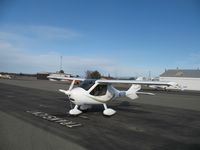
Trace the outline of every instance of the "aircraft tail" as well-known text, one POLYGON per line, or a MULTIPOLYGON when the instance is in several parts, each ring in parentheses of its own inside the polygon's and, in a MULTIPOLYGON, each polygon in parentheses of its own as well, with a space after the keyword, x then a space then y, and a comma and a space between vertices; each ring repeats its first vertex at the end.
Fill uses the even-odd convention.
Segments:
POLYGON ((142 86, 133 84, 132 85, 126 92, 126 96, 131 99, 135 99, 138 98, 137 93, 136 95, 137 91, 138 91, 142 88, 140 87, 142 86))

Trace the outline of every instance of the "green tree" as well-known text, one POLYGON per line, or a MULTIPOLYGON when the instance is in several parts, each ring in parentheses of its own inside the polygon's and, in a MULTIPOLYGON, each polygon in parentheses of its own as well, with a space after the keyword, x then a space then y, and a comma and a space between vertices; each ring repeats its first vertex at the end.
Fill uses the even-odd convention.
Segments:
POLYGON ((59 73, 64 73, 64 70, 60 70, 59 73))
POLYGON ((100 79, 101 77, 101 75, 97 70, 93 71, 87 70, 86 73, 86 78, 89 79, 100 79))

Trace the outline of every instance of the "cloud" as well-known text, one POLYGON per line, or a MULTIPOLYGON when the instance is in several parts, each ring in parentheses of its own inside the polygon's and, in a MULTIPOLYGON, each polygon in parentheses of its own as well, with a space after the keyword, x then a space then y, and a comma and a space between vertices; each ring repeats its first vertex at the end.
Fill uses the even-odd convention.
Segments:
POLYGON ((102 68, 107 65, 112 64, 109 60, 96 57, 90 57, 85 58, 80 56, 80 54, 75 55, 71 54, 72 55, 66 55, 62 52, 58 52, 56 49, 50 48, 52 43, 51 41, 58 40, 70 40, 75 38, 79 38, 83 35, 71 29, 48 26, 5 26, 0 29, 0 71, 23 72, 29 73, 33 73, 41 71, 55 71, 59 70, 60 60, 60 56, 63 55, 63 69, 70 73, 74 73, 78 74, 87 70, 88 69, 98 69, 102 68), (37 51, 34 51, 34 48, 37 43, 37 51), (44 45, 48 50, 41 49, 44 45), (45 43, 45 41, 49 41, 45 43))
MULTIPOLYGON (((34 53, 21 48, 16 48, 16 46, 6 41, 0 40, 0 71, 17 72, 30 73, 34 73, 43 71, 52 72, 58 71, 60 68, 60 58, 61 54, 57 52, 53 51, 47 53, 37 54, 34 53)), ((96 56, 97 57, 86 57, 76 56, 62 55, 63 60, 62 62, 63 70, 67 73, 69 73, 76 74, 84 76, 86 70, 97 70, 101 72, 102 74, 106 75, 110 74, 113 76, 135 76, 145 75, 140 73, 144 71, 146 76, 146 73, 147 75, 149 70, 145 68, 137 67, 130 65, 125 65, 121 62, 108 58, 104 58, 96 56)))
POLYGON ((71 29, 65 28, 56 27, 50 26, 30 26, 28 29, 33 35, 41 38, 56 39, 70 39, 80 37, 84 36, 83 35, 71 29))
MULTIPOLYGON (((56 52, 47 52, 49 53, 36 54, 29 51, 27 51, 21 48, 16 48, 13 44, 6 41, 0 40, 0 71, 4 71, 19 72, 33 73, 41 71, 48 71, 52 72, 57 71, 60 69, 60 54, 56 52)), ((78 56, 71 56, 63 55, 63 69, 69 73, 73 73, 78 74, 82 72, 83 74, 87 69, 91 70, 103 68, 106 66, 112 65, 112 62, 109 60, 95 57, 91 58, 86 58, 78 56)))
POLYGON ((33 73, 43 71, 54 72, 60 70, 60 56, 63 55, 63 70, 68 73, 83 75, 86 70, 99 70, 102 74, 107 75, 109 74, 116 77, 119 76, 148 76, 148 72, 151 71, 158 75, 161 71, 157 68, 153 68, 145 67, 139 64, 132 64, 135 62, 125 63, 121 57, 116 58, 106 54, 100 56, 96 55, 82 56, 78 53, 66 53, 62 51, 60 53, 57 49, 62 48, 56 43, 54 48, 52 48, 52 41, 59 40, 66 40, 62 42, 82 37, 83 35, 75 31, 70 29, 50 26, 5 26, 0 29, 0 71, 16 72, 33 73), (34 46, 37 45, 37 48, 34 46), (43 49, 45 46, 45 50, 43 49))
MULTIPOLYGON (((37 54, 18 47, 18 48, 13 44, 6 41, 0 40, 0 71, 17 72, 29 73, 44 72, 42 71, 53 72, 60 70, 60 58, 61 54, 55 51, 49 51, 51 52, 37 54)), ((77 74, 83 76, 86 70, 99 70, 102 74, 106 75, 111 74, 109 75, 117 77, 121 76, 125 77, 136 76, 148 76, 149 68, 142 67, 138 66, 136 67, 130 64, 128 65, 123 64, 123 62, 114 59, 96 56, 90 57, 84 57, 76 55, 62 55, 62 63, 63 69, 66 73, 77 74)), ((159 71, 154 74, 158 75, 158 72, 160 73, 160 70, 156 70, 159 71)), ((155 68, 150 68, 155 70, 155 68)))
POLYGON ((74 30, 67 28, 57 27, 41 25, 39 26, 34 25, 28 26, 21 26, 17 25, 13 26, 6 25, 8 26, 3 25, 5 26, 1 26, 0 33, 0 39, 8 40, 12 41, 25 42, 30 42, 35 40, 39 41, 37 40, 69 40, 83 37, 83 34, 74 30))

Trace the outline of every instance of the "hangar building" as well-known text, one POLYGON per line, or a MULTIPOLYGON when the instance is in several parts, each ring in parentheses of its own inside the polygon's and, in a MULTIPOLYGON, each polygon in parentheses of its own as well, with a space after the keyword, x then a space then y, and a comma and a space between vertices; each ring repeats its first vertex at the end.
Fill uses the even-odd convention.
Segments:
POLYGON ((162 81, 173 81, 181 85, 184 89, 189 90, 195 90, 200 91, 200 71, 199 69, 195 70, 185 69, 180 69, 176 68, 178 69, 173 69, 165 70, 165 72, 161 74, 159 80, 162 81))

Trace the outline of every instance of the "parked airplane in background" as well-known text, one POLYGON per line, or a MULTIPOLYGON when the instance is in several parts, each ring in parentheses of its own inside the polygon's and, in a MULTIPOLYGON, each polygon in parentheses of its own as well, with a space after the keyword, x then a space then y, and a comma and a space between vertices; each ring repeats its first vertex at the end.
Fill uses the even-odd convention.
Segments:
POLYGON ((113 115, 117 112, 116 111, 112 109, 107 107, 106 103, 109 101, 114 100, 119 97, 125 97, 125 96, 131 99, 135 99, 139 97, 138 96, 137 94, 141 94, 154 95, 153 93, 143 92, 139 92, 140 88, 141 90, 141 85, 156 85, 175 86, 173 87, 178 86, 175 82, 167 82, 151 81, 131 80, 104 80, 98 79, 100 80, 89 79, 69 78, 64 78, 67 80, 71 80, 72 82, 68 90, 65 90, 61 89, 58 91, 62 92, 67 95, 70 101, 75 104, 75 107, 69 111, 70 116, 71 115, 78 115, 82 113, 81 109, 82 110, 85 110, 91 108, 91 105, 100 104, 104 105, 104 109, 103 114, 109 116, 113 115), (113 87, 112 84, 117 84, 115 83, 128 84, 132 84, 128 90, 126 91, 120 91, 113 87), (76 81, 84 81, 77 87, 73 88, 76 81))
POLYGON ((170 86, 160 85, 149 85, 151 86, 147 86, 155 90, 162 90, 166 91, 171 90, 179 90, 183 91, 188 87, 186 86, 181 86, 179 85, 174 87, 170 86))
MULTIPOLYGON (((66 81, 65 77, 66 78, 70 78, 70 75, 62 73, 53 73, 48 76, 46 77, 51 81, 66 81)), ((67 79, 67 81, 68 81, 68 80, 67 79)))
MULTIPOLYGON (((150 88, 156 90, 164 90, 165 91, 173 89, 174 91, 176 89, 184 91, 184 89, 187 87, 182 87, 182 86, 177 84, 177 86, 173 86, 159 85, 146 85, 150 88)), ((135 80, 142 81, 147 81, 149 80, 145 80, 143 77, 139 77, 135 80)), ((160 81, 158 80, 160 79, 156 80, 154 81, 160 81)))
POLYGON ((0 78, 7 79, 11 79, 11 76, 6 74, 4 75, 0 74, 0 78))

